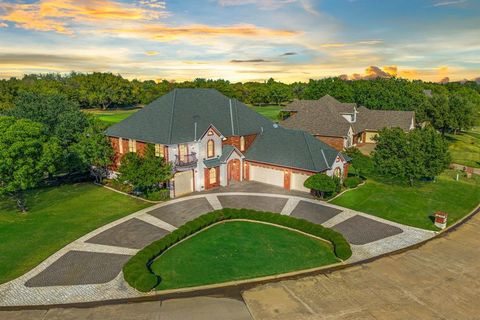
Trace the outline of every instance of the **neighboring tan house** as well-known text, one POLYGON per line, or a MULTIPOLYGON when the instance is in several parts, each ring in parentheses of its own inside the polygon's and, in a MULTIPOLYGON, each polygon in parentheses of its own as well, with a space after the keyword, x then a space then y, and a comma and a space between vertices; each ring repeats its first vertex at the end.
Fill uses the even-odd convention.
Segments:
POLYGON ((331 96, 327 95, 317 100, 295 100, 284 108, 283 110, 291 115, 280 123, 283 127, 288 128, 302 130, 306 131, 338 150, 342 150, 349 147, 369 143, 375 143, 374 138, 382 128, 389 128, 398 127, 402 129, 406 132, 415 128, 415 113, 411 111, 399 111, 371 110, 362 106, 360 107, 353 103, 341 103, 331 96))
POLYGON ((115 171, 121 164, 122 156, 129 152, 143 153, 148 143, 154 145, 158 156, 173 164, 174 176, 170 183, 171 196, 176 197, 196 191, 202 191, 244 180, 257 181, 293 190, 309 191, 302 185, 308 176, 318 173, 324 173, 328 175, 347 176, 349 158, 305 132, 283 128, 260 115, 235 99, 231 99, 212 89, 176 89, 161 97, 121 122, 110 127, 106 133, 109 137, 115 150, 115 171))

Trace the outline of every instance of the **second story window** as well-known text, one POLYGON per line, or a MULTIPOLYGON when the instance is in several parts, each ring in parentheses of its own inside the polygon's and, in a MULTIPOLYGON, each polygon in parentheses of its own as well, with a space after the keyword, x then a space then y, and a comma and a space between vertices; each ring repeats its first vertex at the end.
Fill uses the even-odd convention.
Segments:
POLYGON ((244 136, 241 136, 240 139, 240 151, 243 151, 241 152, 245 151, 245 140, 244 136))
POLYGON ((131 152, 135 153, 136 151, 136 140, 132 139, 129 139, 129 152, 131 152))
POLYGON ((210 158, 215 156, 215 145, 213 140, 208 140, 207 145, 207 157, 210 158))
POLYGON ((158 157, 164 158, 164 146, 160 144, 155 144, 155 156, 158 157))

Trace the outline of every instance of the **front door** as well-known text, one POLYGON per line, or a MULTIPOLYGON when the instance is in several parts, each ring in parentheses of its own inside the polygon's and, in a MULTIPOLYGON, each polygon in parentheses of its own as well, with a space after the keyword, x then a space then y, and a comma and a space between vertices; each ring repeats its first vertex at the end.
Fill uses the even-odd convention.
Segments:
POLYGON ((228 162, 228 181, 229 183, 232 181, 240 181, 240 161, 237 159, 233 159, 228 162))

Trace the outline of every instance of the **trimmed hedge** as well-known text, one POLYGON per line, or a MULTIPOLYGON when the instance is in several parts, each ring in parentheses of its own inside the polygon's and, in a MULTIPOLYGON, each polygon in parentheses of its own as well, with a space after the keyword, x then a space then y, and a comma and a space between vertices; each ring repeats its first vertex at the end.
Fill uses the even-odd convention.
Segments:
POLYGON ((353 177, 349 177, 344 180, 344 186, 348 188, 354 188, 358 186, 362 181, 360 177, 354 176, 353 177))
POLYGON ((346 260, 351 256, 352 252, 349 244, 341 234, 333 230, 305 220, 269 212, 262 212, 244 209, 232 209, 226 208, 205 214, 193 220, 188 222, 163 238, 152 243, 141 250, 124 265, 123 270, 125 280, 133 287, 142 292, 146 292, 151 290, 160 284, 161 277, 153 273, 151 269, 152 262, 170 247, 176 243, 214 223, 227 220, 236 219, 243 219, 255 221, 266 222, 290 228, 315 236, 319 237, 331 242, 333 246, 335 255, 342 260, 346 260))

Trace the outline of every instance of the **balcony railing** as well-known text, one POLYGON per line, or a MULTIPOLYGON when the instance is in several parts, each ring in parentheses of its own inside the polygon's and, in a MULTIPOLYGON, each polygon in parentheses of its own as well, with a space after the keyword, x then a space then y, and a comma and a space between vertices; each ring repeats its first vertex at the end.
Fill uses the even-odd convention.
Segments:
POLYGON ((196 166, 198 160, 196 156, 196 153, 189 153, 191 154, 181 155, 182 156, 176 155, 175 158, 175 166, 180 168, 185 167, 189 167, 196 166))

